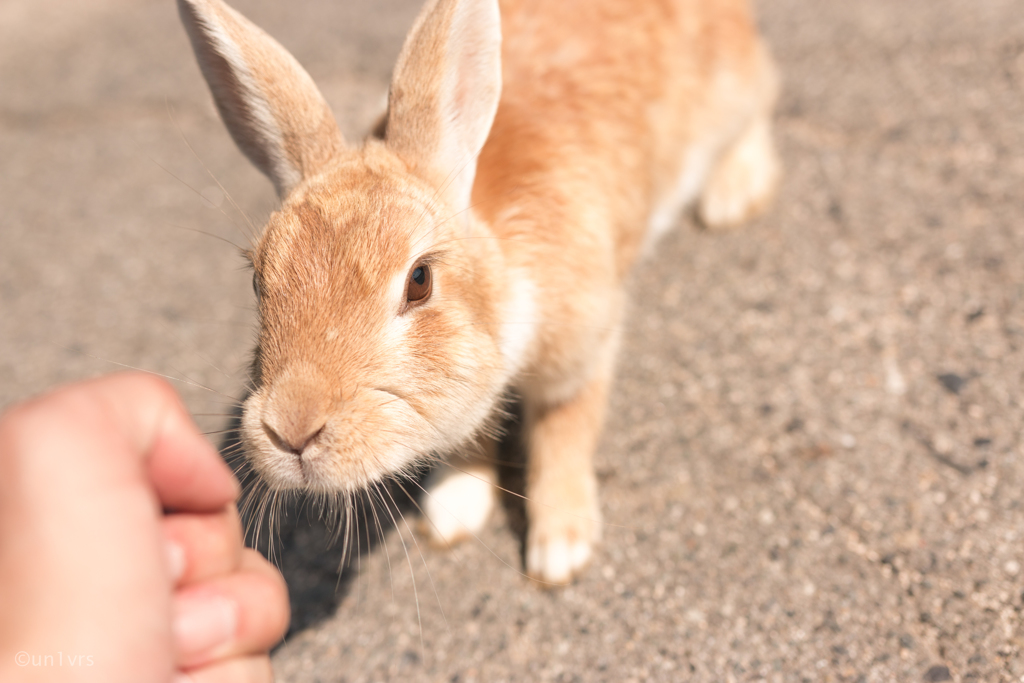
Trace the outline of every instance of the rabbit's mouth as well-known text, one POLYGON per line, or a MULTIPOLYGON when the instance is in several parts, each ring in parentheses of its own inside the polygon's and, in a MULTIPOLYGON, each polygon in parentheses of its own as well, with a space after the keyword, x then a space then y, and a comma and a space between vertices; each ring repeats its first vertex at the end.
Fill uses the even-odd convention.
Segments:
POLYGON ((323 493, 348 493, 361 490, 386 477, 413 469, 422 454, 433 451, 430 427, 408 402, 391 392, 373 389, 357 390, 343 400, 328 400, 304 379, 277 383, 268 390, 257 391, 246 401, 242 421, 242 439, 248 459, 264 482, 273 490, 301 490, 323 493))

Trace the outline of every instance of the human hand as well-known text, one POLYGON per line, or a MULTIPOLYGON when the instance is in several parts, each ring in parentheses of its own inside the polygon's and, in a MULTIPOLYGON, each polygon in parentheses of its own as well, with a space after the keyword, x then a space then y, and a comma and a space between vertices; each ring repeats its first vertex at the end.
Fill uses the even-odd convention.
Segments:
POLYGON ((74 385, 14 407, 0 417, 0 633, 0 681, 68 680, 137 683, 166 683, 177 675, 196 683, 269 681, 272 677, 266 651, 283 635, 288 619, 287 594, 281 575, 254 551, 244 549, 234 502, 239 486, 214 449, 201 437, 175 393, 165 382, 132 372, 74 385))

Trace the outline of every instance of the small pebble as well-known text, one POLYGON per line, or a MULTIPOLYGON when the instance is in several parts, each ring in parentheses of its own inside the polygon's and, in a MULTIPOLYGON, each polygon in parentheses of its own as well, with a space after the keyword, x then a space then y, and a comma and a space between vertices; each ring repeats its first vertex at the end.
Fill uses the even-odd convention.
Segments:
POLYGON ((927 683, 939 683, 945 681, 953 681, 949 668, 943 665, 934 665, 928 669, 924 676, 923 680, 927 683))
POLYGON ((946 373, 937 375, 937 379, 948 392, 955 394, 959 394, 964 385, 967 383, 967 379, 954 373, 946 373))

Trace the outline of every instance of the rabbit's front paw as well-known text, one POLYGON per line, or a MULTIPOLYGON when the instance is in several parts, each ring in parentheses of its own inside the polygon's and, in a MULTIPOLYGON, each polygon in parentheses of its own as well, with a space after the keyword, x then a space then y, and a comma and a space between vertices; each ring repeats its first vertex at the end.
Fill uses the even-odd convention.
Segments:
POLYGON ((600 537, 601 524, 596 504, 581 507, 577 510, 546 508, 535 506, 530 518, 526 552, 526 567, 529 577, 543 584, 569 584, 589 562, 594 546, 600 537))
POLYGON ((771 135, 770 123, 766 120, 758 120, 729 148, 713 170, 702 193, 698 209, 701 221, 706 227, 715 228, 729 227, 743 222, 753 217, 763 210, 774 194, 780 174, 780 166, 771 135))
POLYGON ((469 465, 459 469, 443 464, 432 476, 425 486, 426 494, 422 506, 424 517, 419 528, 432 545, 446 547, 464 540, 482 529, 494 507, 496 475, 493 467, 469 465))

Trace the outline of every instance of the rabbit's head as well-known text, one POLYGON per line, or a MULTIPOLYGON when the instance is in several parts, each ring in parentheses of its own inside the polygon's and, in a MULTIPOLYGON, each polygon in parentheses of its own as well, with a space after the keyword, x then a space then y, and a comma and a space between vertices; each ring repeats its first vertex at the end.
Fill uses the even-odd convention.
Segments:
POLYGON ((513 283, 502 281, 506 272, 501 250, 469 209, 476 162, 493 120, 500 92, 500 29, 497 3, 448 0, 429 2, 414 26, 400 56, 391 87, 385 140, 347 147, 326 104, 307 73, 279 44, 219 0, 179 0, 179 7, 202 70, 229 131, 244 152, 273 182, 282 200, 251 252, 260 323, 254 368, 254 389, 244 406, 242 438, 250 462, 272 488, 348 492, 409 467, 422 456, 448 451, 465 442, 486 423, 514 366, 503 304, 513 283))

